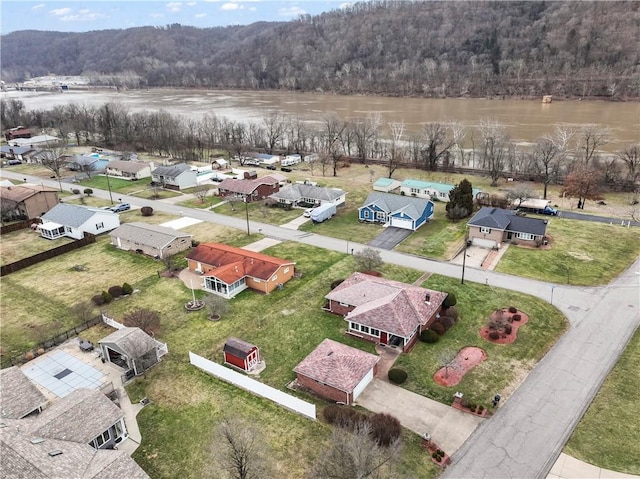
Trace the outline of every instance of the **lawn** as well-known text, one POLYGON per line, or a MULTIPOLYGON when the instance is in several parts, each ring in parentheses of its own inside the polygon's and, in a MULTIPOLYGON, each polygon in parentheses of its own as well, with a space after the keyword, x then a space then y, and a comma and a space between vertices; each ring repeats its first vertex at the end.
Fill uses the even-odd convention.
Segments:
POLYGON ((629 228, 601 223, 596 223, 558 218, 551 218, 546 232, 551 239, 551 246, 550 250, 529 249, 510 246, 497 266, 496 271, 562 284, 583 285, 606 284, 627 268, 640 253, 640 228, 629 228))
POLYGON ((73 239, 64 237, 54 241, 43 238, 39 233, 28 228, 20 230, 2 235, 0 251, 0 263, 4 265, 8 264, 63 245, 74 241, 73 239))
POLYGON ((250 203, 238 202, 226 202, 215 208, 215 213, 231 216, 244 219, 248 211, 249 219, 260 222, 269 224, 278 225, 284 224, 298 217, 302 214, 303 210, 297 209, 286 210, 282 208, 266 206, 263 202, 254 202, 250 203))
POLYGON ((433 275, 422 286, 436 290, 453 292, 457 298, 457 308, 460 315, 459 321, 435 344, 418 343, 409 355, 402 355, 395 364, 408 372, 408 380, 402 386, 412 391, 448 404, 452 402, 454 393, 461 390, 469 400, 488 407, 491 399, 497 392, 506 398, 516 389, 520 382, 556 341, 566 329, 567 324, 562 314, 552 306, 529 295, 467 282, 462 286, 457 279, 433 275), (458 351, 466 346, 474 346, 484 349, 488 359, 467 374, 459 384, 449 388, 436 385, 432 376, 441 366, 437 357, 445 350, 458 351), (517 340, 511 345, 492 344, 482 338, 478 332, 493 310, 513 306, 529 315, 529 322, 518 330, 517 340))
POLYGON ((637 330, 616 365, 608 377, 568 442, 565 451, 569 455, 600 467, 629 474, 640 475, 640 455, 638 449, 640 438, 640 421, 638 413, 638 390, 640 386, 640 376, 637 371, 640 360, 640 330, 637 330))
POLYGON ((464 239, 466 227, 466 221, 452 222, 446 218, 446 203, 436 202, 434 218, 428 223, 417 230, 395 248, 398 251, 422 256, 434 259, 450 261, 455 255, 464 245, 464 239))
POLYGON ((178 205, 190 208, 203 209, 207 209, 223 201, 221 197, 217 196, 213 196, 210 192, 204 199, 204 201, 199 198, 195 198, 178 203, 178 205))
POLYGON ((148 189, 149 180, 132 181, 101 175, 96 175, 89 179, 85 178, 79 181, 73 188, 77 188, 82 191, 85 188, 93 188, 107 191, 110 189, 113 193, 130 194, 137 191, 148 189))
POLYGON ((133 196, 146 199, 152 199, 156 200, 163 199, 178 197, 183 195, 182 193, 177 191, 166 189, 156 189, 148 187, 145 189, 140 189, 129 194, 133 196))

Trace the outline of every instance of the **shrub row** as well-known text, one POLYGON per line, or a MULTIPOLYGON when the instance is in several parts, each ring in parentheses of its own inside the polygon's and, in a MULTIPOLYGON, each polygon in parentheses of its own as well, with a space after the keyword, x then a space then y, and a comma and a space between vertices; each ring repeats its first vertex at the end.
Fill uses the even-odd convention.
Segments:
POLYGON ((133 290, 132 286, 125 282, 122 286, 118 286, 118 285, 110 287, 107 291, 103 291, 99 294, 95 295, 90 300, 97 306, 110 303, 114 298, 118 298, 124 295, 128 295, 132 294, 133 290))
POLYGON ((401 426, 399 420, 389 414, 377 413, 369 416, 354 409, 347 407, 336 405, 330 405, 323 410, 323 416, 328 423, 334 425, 354 431, 364 426, 368 426, 370 436, 378 445, 387 447, 395 441, 401 434, 401 426))

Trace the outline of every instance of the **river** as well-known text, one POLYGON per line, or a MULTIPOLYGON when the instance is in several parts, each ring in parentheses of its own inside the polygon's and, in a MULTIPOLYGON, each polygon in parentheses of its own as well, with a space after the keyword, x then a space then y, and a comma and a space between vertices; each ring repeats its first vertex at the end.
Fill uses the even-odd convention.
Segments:
POLYGON ((267 111, 278 110, 287 115, 298 116, 306 122, 320 122, 326 112, 335 112, 344 119, 362 118, 371 113, 380 113, 383 131, 390 122, 404 122, 406 135, 418 132, 426 122, 454 120, 470 127, 479 125, 483 120, 491 119, 503 124, 513 140, 519 143, 533 142, 536 138, 551 133, 556 125, 578 128, 588 124, 596 124, 608 129, 610 142, 602 148, 607 151, 615 151, 640 141, 640 102, 572 101, 558 101, 543 105, 540 100, 435 99, 415 98, 399 98, 271 91, 240 91, 152 89, 148 90, 106 91, 29 92, 3 91, 0 98, 17 98, 24 102, 27 109, 49 109, 69 103, 98 106, 108 102, 119 102, 133 112, 160 109, 187 117, 199 118, 208 112, 236 121, 259 121, 267 111))

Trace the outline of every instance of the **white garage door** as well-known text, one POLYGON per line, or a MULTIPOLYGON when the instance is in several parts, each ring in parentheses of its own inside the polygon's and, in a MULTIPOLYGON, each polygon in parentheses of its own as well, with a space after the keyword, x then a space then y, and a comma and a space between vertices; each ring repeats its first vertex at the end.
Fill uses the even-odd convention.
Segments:
POLYGON ((390 224, 391 226, 405 229, 409 229, 412 230, 413 228, 413 222, 410 220, 403 219, 397 218, 393 217, 395 218, 391 218, 391 222, 390 224))
POLYGON ((497 246, 496 242, 494 240, 478 238, 474 238, 473 237, 472 242, 473 245, 485 248, 493 248, 497 246))
POLYGON ((373 378, 373 369, 371 369, 367 374, 361 381, 354 389, 353 394, 353 401, 354 401, 370 382, 373 378))

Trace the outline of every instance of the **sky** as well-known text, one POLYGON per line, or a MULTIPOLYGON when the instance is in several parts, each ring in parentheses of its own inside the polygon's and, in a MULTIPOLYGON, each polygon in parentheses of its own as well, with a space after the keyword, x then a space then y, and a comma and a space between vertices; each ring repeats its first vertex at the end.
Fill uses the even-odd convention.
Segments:
POLYGON ((245 25, 260 21, 287 21, 295 19, 304 14, 316 15, 323 12, 333 10, 349 4, 348 0, 224 0, 170 1, 161 2, 150 0, 124 1, 84 0, 55 1, 43 0, 0 0, 0 34, 6 34, 14 31, 25 30, 76 32, 110 29, 123 29, 142 26, 164 26, 177 23, 182 25, 202 28, 233 25, 245 25))

